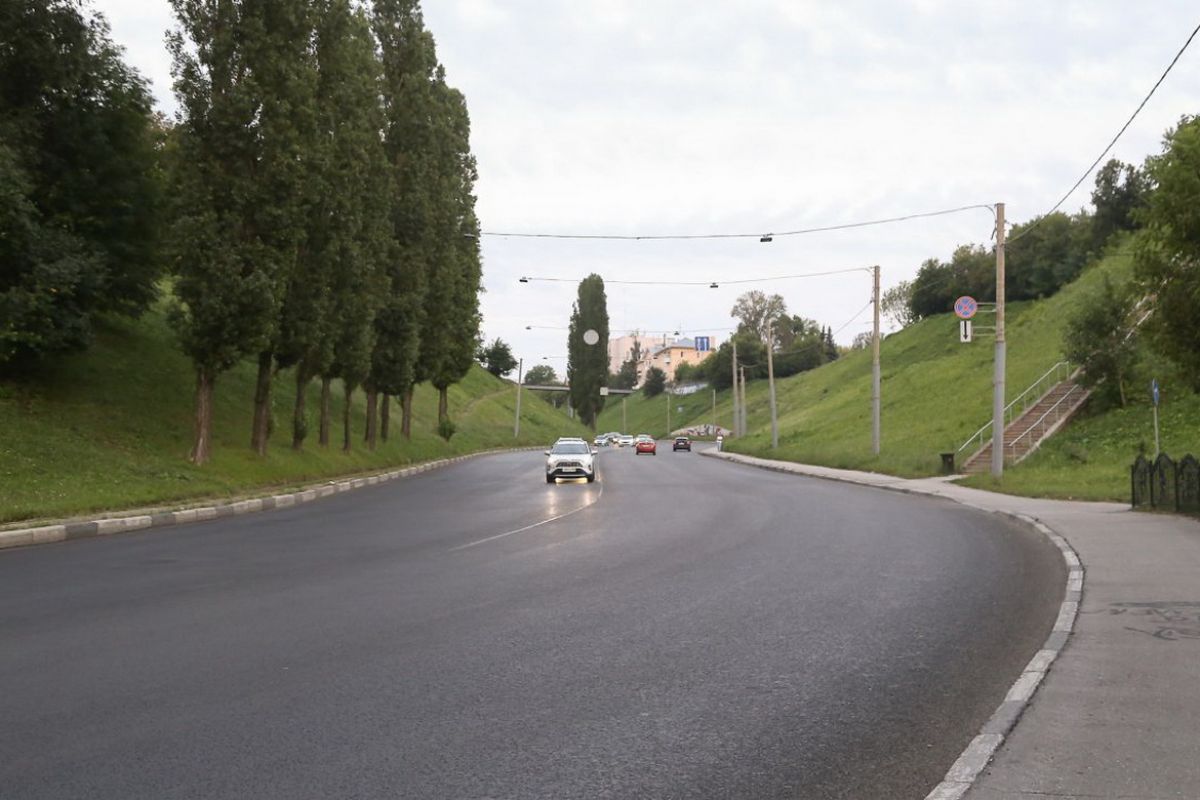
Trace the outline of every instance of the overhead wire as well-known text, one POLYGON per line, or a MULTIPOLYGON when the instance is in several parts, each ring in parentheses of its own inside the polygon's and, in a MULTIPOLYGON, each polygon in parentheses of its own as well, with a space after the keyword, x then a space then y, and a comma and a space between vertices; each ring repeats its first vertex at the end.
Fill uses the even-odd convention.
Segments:
POLYGON ((994 206, 990 204, 973 204, 933 211, 912 213, 892 217, 781 231, 762 230, 755 232, 680 234, 601 234, 525 232, 481 231, 480 236, 507 238, 582 240, 638 241, 739 239, 756 238, 766 243, 777 237, 786 237, 859 228, 941 216, 972 210, 986 209, 994 213, 994 206))
POLYGON ((1139 114, 1188 48, 1200 30, 1200 23, 1193 30, 1187 39, 1147 94, 1138 105, 1135 110, 1100 154, 1080 177, 1049 211, 1042 215, 1032 224, 1007 240, 1007 244, 1017 241, 1039 226, 1045 218, 1054 213, 1074 192, 1092 172, 1100 162, 1109 152, 1139 114))

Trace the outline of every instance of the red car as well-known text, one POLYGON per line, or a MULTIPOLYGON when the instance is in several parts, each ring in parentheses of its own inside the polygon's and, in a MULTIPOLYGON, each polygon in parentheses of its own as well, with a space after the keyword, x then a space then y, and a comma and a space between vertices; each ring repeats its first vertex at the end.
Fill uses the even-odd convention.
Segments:
POLYGON ((643 453, 648 453, 652 455, 656 455, 656 441, 648 435, 639 435, 635 443, 635 455, 639 455, 643 453))

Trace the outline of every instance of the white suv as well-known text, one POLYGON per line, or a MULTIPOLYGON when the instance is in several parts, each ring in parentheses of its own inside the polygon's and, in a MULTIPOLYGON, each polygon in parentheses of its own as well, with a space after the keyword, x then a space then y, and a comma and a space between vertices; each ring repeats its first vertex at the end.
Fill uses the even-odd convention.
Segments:
POLYGON ((582 439, 560 439, 545 453, 547 457, 545 474, 547 483, 554 483, 558 477, 584 477, 590 484, 596 477, 595 451, 582 439))

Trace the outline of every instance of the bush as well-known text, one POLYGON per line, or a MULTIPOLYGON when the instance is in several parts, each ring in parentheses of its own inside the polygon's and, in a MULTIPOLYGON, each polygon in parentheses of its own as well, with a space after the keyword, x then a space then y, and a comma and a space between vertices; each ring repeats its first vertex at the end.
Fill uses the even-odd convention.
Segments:
POLYGON ((437 428, 437 432, 439 436, 448 442, 455 433, 456 431, 456 425, 449 419, 445 419, 440 421, 437 428))

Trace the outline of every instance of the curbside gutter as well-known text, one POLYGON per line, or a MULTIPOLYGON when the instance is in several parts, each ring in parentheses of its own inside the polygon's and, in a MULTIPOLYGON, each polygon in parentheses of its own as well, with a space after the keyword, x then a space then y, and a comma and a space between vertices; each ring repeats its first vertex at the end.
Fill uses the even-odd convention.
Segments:
POLYGON ((802 465, 704 449, 700 454, 773 471, 855 484, 909 494, 916 494, 947 499, 987 513, 999 513, 1019 521, 1039 531, 1058 547, 1068 571, 1063 600, 1049 637, 1023 670, 991 717, 950 768, 941 782, 923 800, 961 800, 987 766, 1028 706, 1056 658, 1060 655, 1073 631, 1082 598, 1085 570, 1077 554, 1066 539, 1037 519, 1023 514, 998 511, 908 485, 906 480, 880 474, 877 481, 829 472, 806 472, 802 465))
POLYGON ((483 451, 422 463, 407 467, 369 475, 308 485, 293 492, 270 495, 202 507, 182 507, 175 510, 133 515, 101 518, 0 531, 0 550, 67 541, 235 516, 289 507, 310 502, 336 494, 411 476, 486 455, 544 449, 531 446, 483 451))

